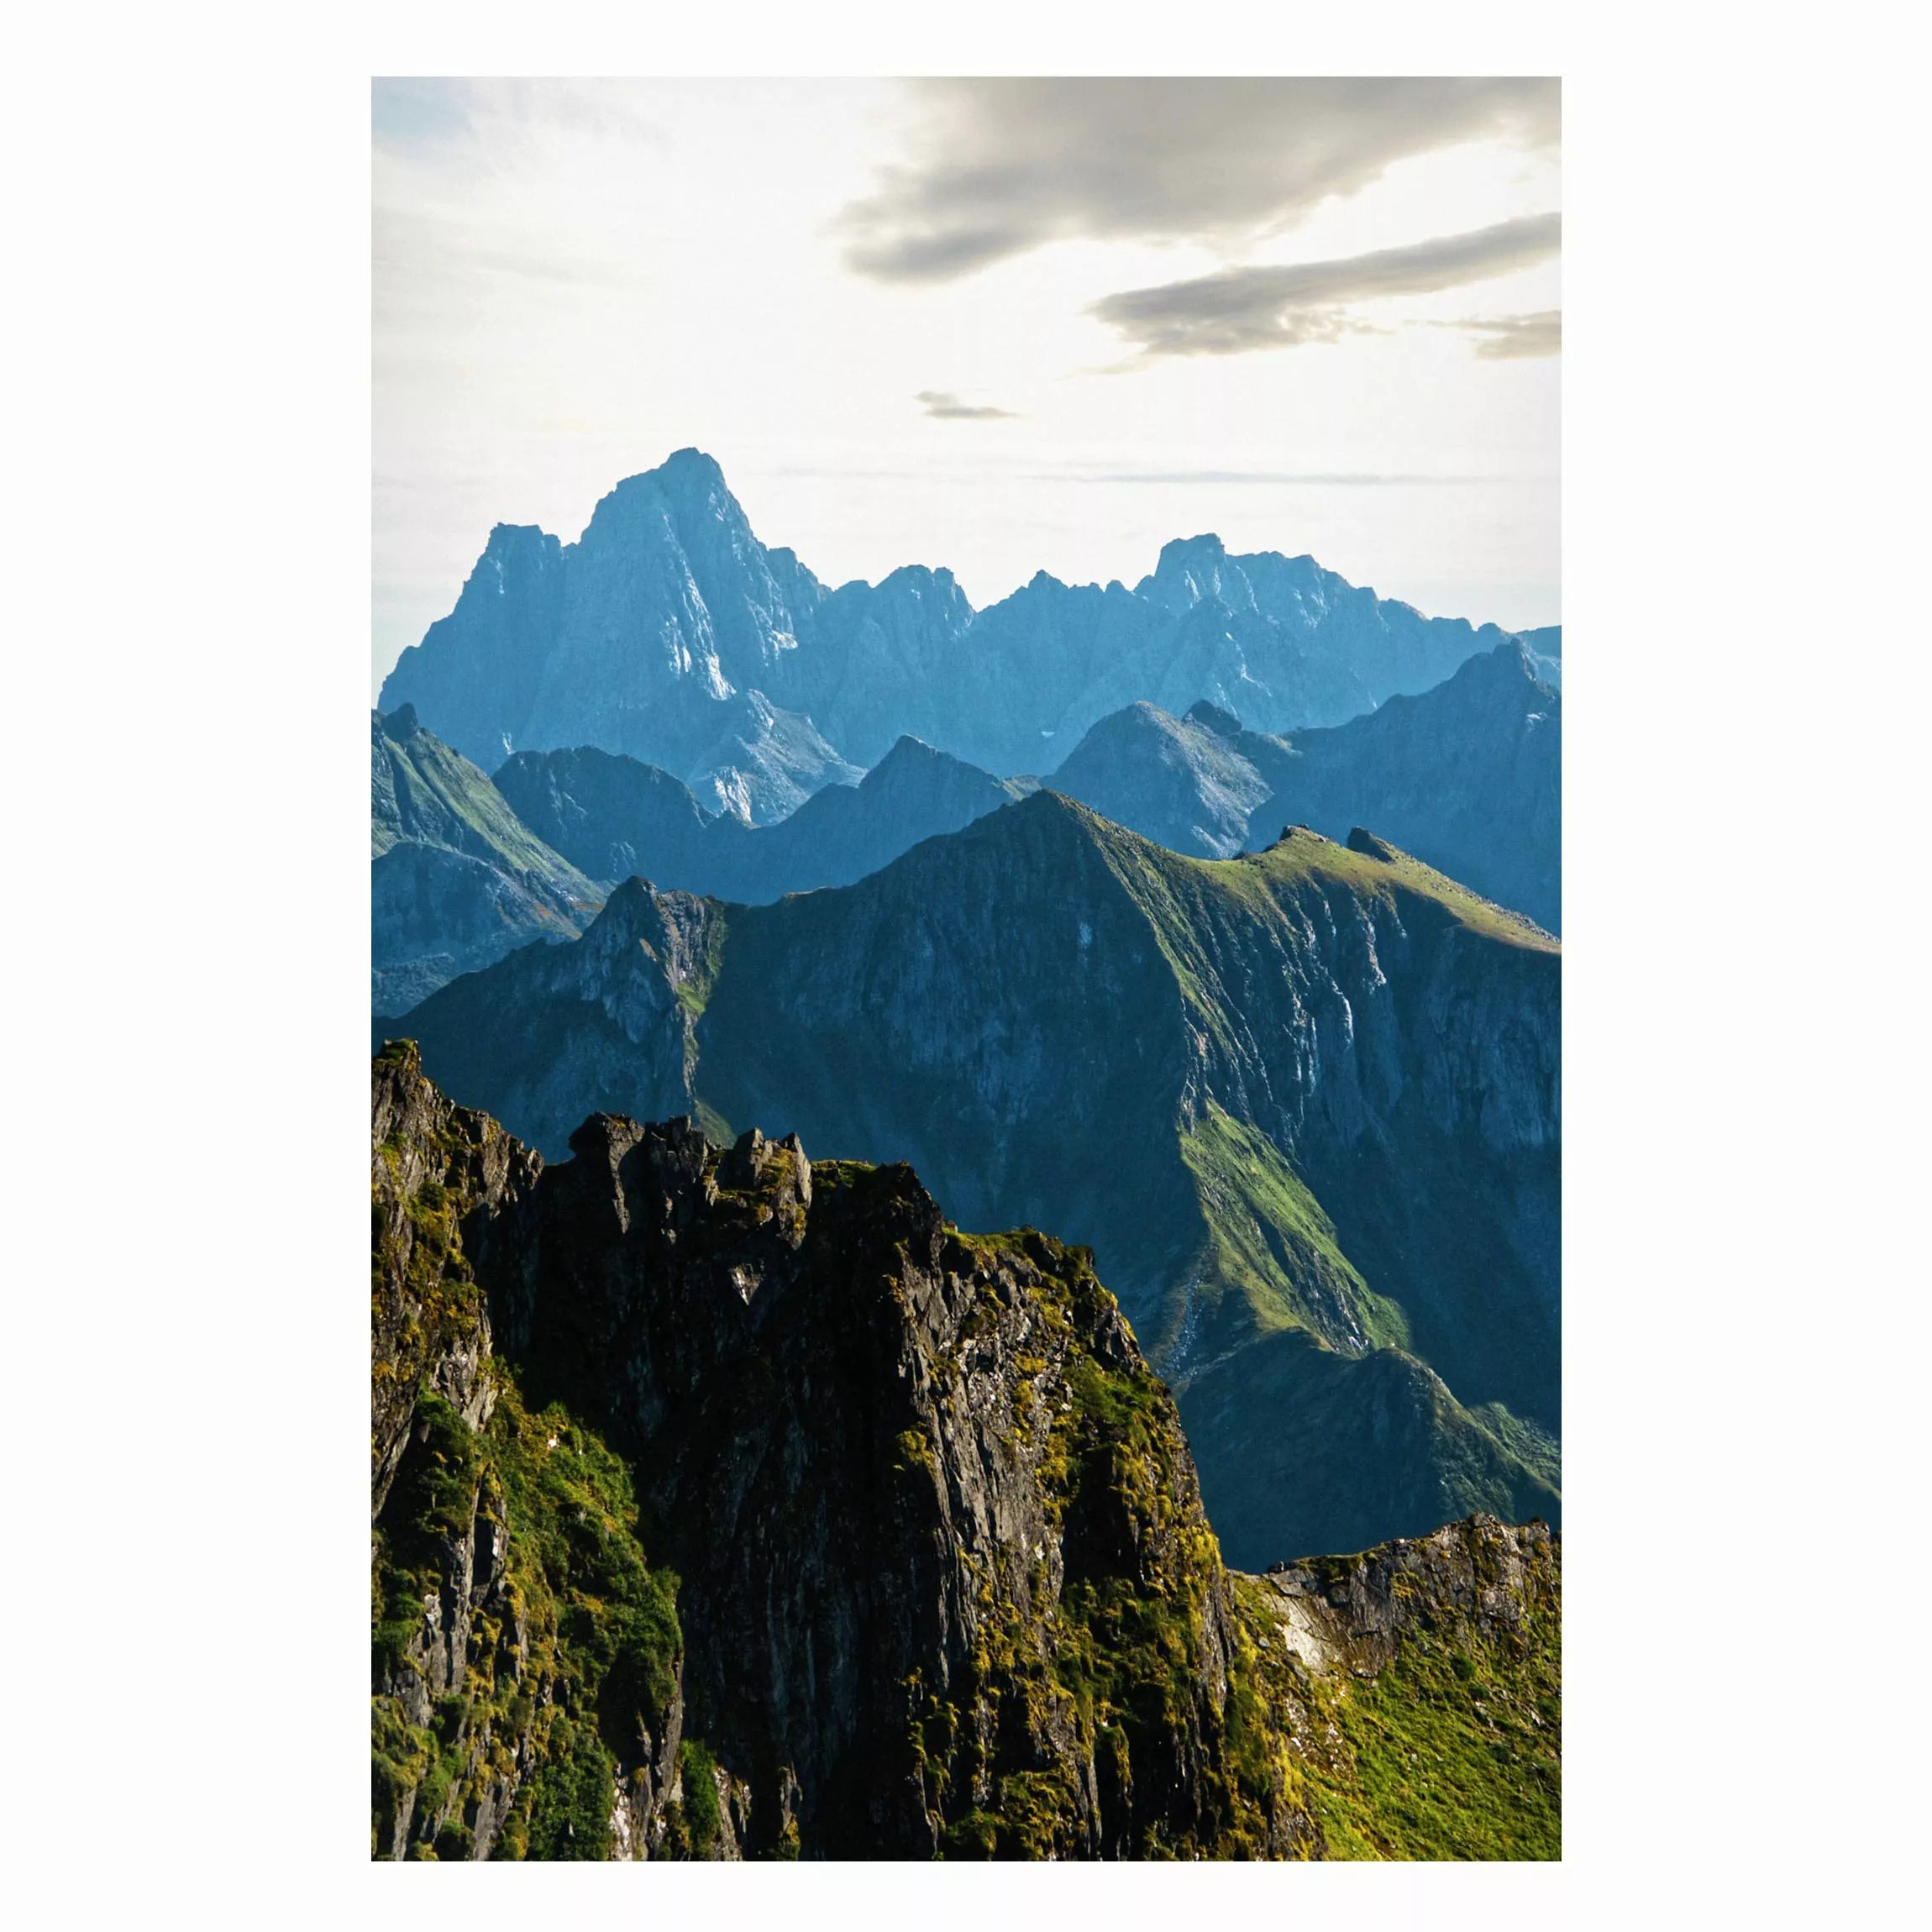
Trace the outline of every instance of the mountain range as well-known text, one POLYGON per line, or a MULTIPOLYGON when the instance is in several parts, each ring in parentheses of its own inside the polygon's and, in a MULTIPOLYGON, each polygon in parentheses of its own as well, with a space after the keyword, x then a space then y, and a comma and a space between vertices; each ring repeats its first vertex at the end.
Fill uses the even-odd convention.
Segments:
MULTIPOLYGON (((764 904, 792 892, 855 882, 925 838, 954 831, 1038 788, 1033 778, 1000 779, 911 738, 901 738, 857 785, 828 784, 784 820, 755 827, 733 812, 709 811, 687 785, 660 769, 593 748, 514 753, 491 779, 426 731, 409 708, 372 721, 374 1011, 400 1014, 460 972, 484 966, 533 940, 575 937, 608 889, 628 876, 745 904, 764 904)), ((1480 893, 1558 931, 1561 919, 1561 696, 1538 675, 1545 660, 1513 640, 1467 660, 1441 685, 1336 727, 1281 737, 1254 732, 1204 700, 1181 719, 1142 702, 1099 721, 1046 784, 1177 852, 1216 858, 1263 847, 1292 822, 1341 837, 1363 824, 1480 893)))
POLYGON ((1499 627, 1433 617, 1349 583, 1305 555, 1231 554, 1213 534, 1169 543, 1138 585, 1069 586, 1042 572, 1003 601, 976 612, 948 570, 906 566, 879 581, 827 588, 789 550, 761 544, 712 458, 687 449, 605 496, 575 544, 528 527, 496 526, 451 612, 402 654, 378 701, 386 713, 408 703, 446 743, 488 770, 517 751, 598 748, 660 767, 689 785, 709 809, 771 823, 827 783, 852 783, 907 734, 1004 777, 1057 764, 1102 717, 1142 701, 1179 714, 1203 698, 1268 733, 1342 722, 1398 694, 1428 690, 1467 658, 1504 642, 1499 627))
POLYGON ((1302 830, 1261 853, 1206 863, 1152 845, 1055 791, 1042 791, 917 846, 862 881, 749 908, 627 880, 577 942, 529 948, 444 988, 386 1031, 417 1039, 430 1076, 551 1157, 587 1113, 695 1116, 719 1140, 753 1125, 853 1159, 912 1161, 957 1223, 1047 1227, 1088 1246, 1183 1406, 1211 1514, 1233 1561, 1251 1565, 1295 1549, 1357 1548, 1483 1508, 1514 1520, 1559 1510, 1559 951, 1555 941, 1366 832, 1340 843, 1302 830))
POLYGON ((1085 1251, 1034 1231, 974 1236, 949 1223, 910 1167, 809 1159, 797 1138, 713 1145, 688 1121, 585 1120, 556 1165, 436 1090, 411 1046, 390 1046, 372 1066, 371 1851, 379 1859, 1553 1857, 1561 1855, 1561 1542, 1546 1526, 1478 1517, 1356 1556, 1276 1562, 1258 1576, 1224 1567, 1179 1419, 1085 1251))
POLYGON ((1215 858, 1266 847, 1286 824, 1300 823, 1339 839, 1363 825, 1465 885, 1557 932, 1561 924, 1561 694, 1541 675, 1551 661, 1513 639, 1467 659, 1441 685, 1415 696, 1397 696, 1342 725, 1279 736, 1249 730, 1239 718, 1203 700, 1179 719, 1143 702, 1099 722, 1047 784, 1174 850, 1215 858))
POLYGON ((1036 780, 999 779, 909 737, 901 738, 856 785, 829 784, 775 824, 752 827, 733 813, 709 813, 690 789, 656 768, 594 748, 516 753, 496 774, 496 786, 528 828, 585 872, 609 885, 639 874, 658 884, 749 904, 766 903, 790 892, 855 882, 925 838, 955 830, 1037 788, 1036 780))
POLYGON ((518 945, 575 938, 603 901, 602 891, 527 828, 482 771, 421 727, 412 708, 406 706, 371 722, 371 1009, 377 1013, 404 1011, 455 975, 492 963, 518 945))

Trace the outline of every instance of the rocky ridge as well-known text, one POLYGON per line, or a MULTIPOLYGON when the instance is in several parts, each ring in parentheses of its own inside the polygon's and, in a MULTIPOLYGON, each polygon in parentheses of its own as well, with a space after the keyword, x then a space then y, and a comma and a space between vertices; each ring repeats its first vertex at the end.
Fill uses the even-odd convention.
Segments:
MULTIPOLYGON (((1436 1721, 1435 1663, 1461 1659, 1452 1719, 1470 1761, 1449 1830, 1474 1832, 1509 1777, 1483 1750, 1499 1722, 1527 1721, 1555 1657, 1556 1542, 1546 1532, 1476 1522, 1411 1546, 1254 1579, 1222 1570, 1173 1408, 1084 1252, 1035 1233, 975 1238, 952 1227, 908 1168, 820 1162, 752 1131, 721 1151, 690 1125, 593 1117, 555 1168, 436 1091, 405 1044, 373 1067, 374 1850, 379 1857, 1435 1856, 1440 1842, 1376 1795, 1410 1726, 1436 1721), (1422 1690, 1368 1693, 1415 1669, 1422 1690)), ((1554 1772, 1509 1813, 1513 1856, 1554 1855, 1554 1772)))
POLYGON ((1551 939, 1368 835, 1346 846, 1302 832, 1263 854, 1211 864, 1170 853, 1045 792, 923 844, 861 883, 755 907, 727 907, 630 882, 577 947, 527 952, 443 990, 407 1018, 434 1078, 554 1154, 587 1112, 694 1116, 718 1139, 752 1124, 856 1159, 911 1158, 954 1217, 969 1224, 1052 1226, 1089 1245, 1189 1417, 1211 1511, 1235 1560, 1253 1565, 1284 1547, 1360 1546, 1481 1508, 1513 1516, 1557 1514, 1560 1299, 1560 952, 1551 939), (1280 1482, 1284 1457, 1314 1455, 1320 1482, 1280 1482), (1320 1413, 1322 1431, 1299 1434, 1295 1417, 1320 1413))
POLYGON ((1144 703, 1102 718, 1046 782, 1142 835, 1192 856, 1218 858, 1266 848, 1286 825, 1301 824, 1341 841, 1357 826, 1373 826, 1385 839, 1475 890, 1556 932, 1561 925, 1561 694, 1544 675, 1552 664, 1513 640, 1468 659, 1441 684, 1417 696, 1398 696, 1341 725, 1279 735, 1251 728, 1230 710, 1202 700, 1179 718, 1144 703))
POLYGON ((909 567, 880 581, 827 588, 789 551, 761 545, 712 458, 687 449, 608 493, 576 543, 563 545, 538 530, 497 527, 453 610, 402 656, 382 689, 385 710, 411 701, 449 743, 492 770, 512 752, 591 745, 664 767, 709 805, 769 823, 828 781, 850 782, 906 733, 1004 777, 1058 761, 1100 717, 1142 700, 1178 714, 1205 698, 1268 732, 1342 722, 1398 693, 1425 690, 1508 635, 1495 626, 1431 617, 1347 582, 1306 556, 1231 555, 1212 534, 1170 543, 1140 585, 1068 586, 1043 572, 1002 601, 976 612, 948 571, 909 567))
POLYGON ((777 823, 750 827, 737 816, 707 812, 692 791, 661 770, 594 748, 517 753, 496 773, 495 784, 526 826, 593 878, 608 883, 638 874, 657 885, 748 904, 768 904, 790 892, 853 883, 927 837, 951 832, 1037 789, 1031 780, 1000 780, 907 736, 900 739, 857 785, 828 784, 777 823))

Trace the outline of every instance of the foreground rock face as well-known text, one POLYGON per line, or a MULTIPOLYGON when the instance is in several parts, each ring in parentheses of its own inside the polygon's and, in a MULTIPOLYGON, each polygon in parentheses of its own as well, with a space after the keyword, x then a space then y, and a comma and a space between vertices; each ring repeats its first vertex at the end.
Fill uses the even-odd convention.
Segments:
MULTIPOLYGON (((1328 1842, 1310 1767, 1341 1792, 1354 1763, 1317 1679, 1278 1632, 1304 1575, 1324 1588, 1322 1641, 1354 1662, 1372 1637, 1402 1641, 1374 1557, 1359 1586, 1306 1567, 1263 1583, 1223 1570, 1173 1405, 1084 1252, 1035 1233, 974 1238, 953 1230, 908 1168, 821 1162, 750 1131, 722 1152, 683 1120, 649 1127, 600 1115, 573 1136, 571 1160, 549 1168, 486 1119, 444 1101, 407 1045, 386 1049, 374 1066, 375 1851, 383 1856, 1321 1856, 1328 1842)), ((1450 1559, 1400 1562, 1404 1615, 1436 1599, 1507 1635, 1509 1580, 1462 1583, 1450 1559)))

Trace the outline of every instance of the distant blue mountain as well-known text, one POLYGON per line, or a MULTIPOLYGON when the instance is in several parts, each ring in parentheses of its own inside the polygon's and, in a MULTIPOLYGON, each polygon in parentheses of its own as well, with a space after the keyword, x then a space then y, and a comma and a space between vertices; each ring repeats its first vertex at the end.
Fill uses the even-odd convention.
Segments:
POLYGON ((877 870, 926 838, 956 831, 1037 789, 1032 780, 999 779, 907 736, 855 785, 828 785, 777 824, 749 827, 732 814, 709 814, 690 789, 661 769, 591 748, 516 753, 496 773, 495 786, 529 832, 590 877, 609 886, 637 874, 657 885, 747 904, 769 904, 788 893, 850 884, 877 870))
POLYGON ((487 965, 532 941, 559 942, 577 937, 601 906, 604 894, 591 880, 528 831, 482 771, 422 727, 412 706, 371 718, 371 998, 377 1014, 405 1012, 451 978, 487 965))
POLYGON ((384 712, 411 702, 430 729, 487 770, 516 752, 592 746, 660 767, 689 786, 706 809, 767 824, 829 784, 852 785, 906 735, 1002 775, 1059 763, 1098 719, 1141 701, 1177 714, 1205 699, 1268 733, 1342 722, 1398 694, 1425 691, 1509 635, 1495 626, 1432 617, 1347 582, 1306 556, 1233 555, 1211 534, 1169 543, 1139 585, 1068 586, 1042 572, 1011 596, 976 612, 948 570, 904 567, 879 582, 827 588, 789 550, 761 545, 714 459, 687 449, 602 498, 579 542, 567 545, 535 528, 497 526, 452 612, 402 655, 381 691, 384 712))
POLYGON ((1561 695, 1542 669, 1553 661, 1514 638, 1466 662, 1439 685, 1421 695, 1399 696, 1344 725, 1279 735, 1252 731, 1227 709, 1201 701, 1179 718, 1143 702, 1101 719, 1046 783, 1134 831, 1181 853, 1216 859, 1268 848, 1286 826, 1301 824, 1340 842, 1361 826, 1470 888, 1557 932, 1561 923, 1561 695))

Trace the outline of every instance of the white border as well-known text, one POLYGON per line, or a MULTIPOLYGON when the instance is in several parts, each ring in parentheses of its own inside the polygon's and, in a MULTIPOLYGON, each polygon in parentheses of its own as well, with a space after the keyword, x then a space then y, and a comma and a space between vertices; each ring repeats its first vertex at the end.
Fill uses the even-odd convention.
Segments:
POLYGON ((1667 1922, 1875 1903, 1910 1787, 1887 1780, 1908 1635, 1859 1643, 1913 1521, 1885 1492, 1910 1468, 1924 1266, 1888 1205, 1908 1197, 1923 1066, 1913 800, 1924 647, 1903 413, 1924 405, 1900 194, 1914 176, 1910 70, 1887 24, 1858 6, 1788 18, 1703 7, 1116 9, 981 5, 944 20, 909 8, 443 6, 76 9, 24 31, 10 64, 12 722, 7 780, 17 873, 8 1270, 16 1389, 8 1651, 24 1693, 10 1754, 13 1893, 89 1915, 170 1899, 213 1924, 465 1916, 496 1924, 579 1902, 646 1915, 769 1909, 809 1924, 1100 1908, 1134 1924, 1215 1905, 1345 1914, 1365 1924, 1491 1921, 1499 1908, 1667 1922), (362 849, 369 587, 368 78, 373 72, 1559 72, 1566 100, 1567 1853, 1562 1867, 1334 1872, 651 1872, 414 1879, 363 1861, 362 849))

